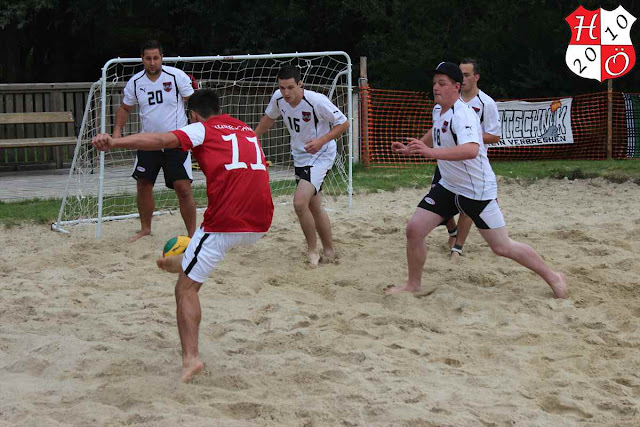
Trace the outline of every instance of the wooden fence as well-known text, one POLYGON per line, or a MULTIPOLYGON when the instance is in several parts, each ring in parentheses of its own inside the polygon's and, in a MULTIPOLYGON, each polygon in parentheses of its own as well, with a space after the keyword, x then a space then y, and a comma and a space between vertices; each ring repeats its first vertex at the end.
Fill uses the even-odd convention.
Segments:
MULTIPOLYGON (((81 83, 48 83, 26 84, 0 84, 0 113, 44 112, 57 111, 71 111, 75 119, 77 128, 81 123, 89 89, 92 83, 83 82, 81 83)), ((53 154, 54 147, 30 147, 26 148, 10 148, 0 149, 0 171, 7 171, 21 169, 50 167, 55 166, 53 154)), ((76 130, 73 124, 25 124, 20 125, 0 125, 0 139, 51 137, 52 136, 75 136, 76 130)), ((66 165, 70 164, 73 157, 73 146, 64 146, 63 151, 63 160, 66 165)))
MULTIPOLYGON (((91 82, 77 83, 0 84, 0 113, 46 112, 55 111, 71 111, 75 119, 75 125, 57 124, 38 124, 0 125, 0 139, 11 139, 62 136, 76 136, 76 131, 81 125, 91 82)), ((30 169, 39 169, 55 167, 54 154, 55 147, 29 147, 25 148, 0 148, 0 172, 30 169)), ((203 80, 199 82, 204 86, 217 88, 225 99, 224 111, 241 119, 251 125, 256 125, 259 121, 272 93, 270 89, 260 101, 247 102, 246 93, 237 93, 239 87, 233 84, 228 88, 220 88, 221 83, 203 80)), ((288 134, 283 124, 279 123, 271 132, 272 137, 281 140, 275 148, 266 143, 263 148, 268 155, 275 156, 281 151, 288 156, 288 134)), ((112 120, 121 102, 123 85, 109 89, 110 96, 106 118, 107 129, 111 128, 112 120)), ((137 113, 133 111, 124 130, 126 135, 140 131, 137 113)), ((56 147, 62 152, 63 167, 69 167, 73 158, 74 146, 56 147)), ((354 123, 354 144, 356 160, 358 160, 358 144, 357 123, 354 123)), ((354 115, 358 112, 357 103, 358 97, 354 96, 354 115)), ((315 90, 323 91, 318 88, 311 86, 315 90)), ((344 89, 339 96, 344 96, 344 89)))

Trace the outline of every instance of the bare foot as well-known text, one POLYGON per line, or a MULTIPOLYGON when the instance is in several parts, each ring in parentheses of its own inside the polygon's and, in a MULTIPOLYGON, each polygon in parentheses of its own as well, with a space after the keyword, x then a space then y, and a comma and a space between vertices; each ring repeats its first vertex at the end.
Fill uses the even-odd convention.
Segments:
POLYGON ((568 296, 568 287, 564 273, 558 272, 554 272, 557 276, 557 281, 550 285, 554 294, 554 297, 558 299, 566 299, 568 296))
POLYGON ((320 255, 315 251, 309 251, 308 254, 308 259, 309 265, 313 268, 317 267, 319 263, 320 259, 320 255))
POLYGON ((461 255, 459 252, 453 251, 451 253, 451 260, 453 263, 457 263, 460 261, 461 255))
POLYGON ((414 293, 418 293, 422 290, 422 286, 414 286, 408 285, 401 287, 390 285, 389 285, 385 288, 384 293, 387 295, 397 294, 406 292, 416 294, 414 293))
POLYGON ((137 234, 129 238, 127 242, 132 243, 143 237, 151 234, 151 231, 149 230, 140 230, 137 234))
POLYGON ((164 271, 171 273, 180 273, 182 269, 182 262, 183 254, 179 254, 181 255, 176 255, 168 257, 162 257, 157 259, 156 261, 158 268, 164 271))
POLYGON ((183 368, 181 378, 180 380, 185 383, 189 382, 192 378, 194 376, 200 372, 204 367, 204 363, 199 359, 194 359, 189 362, 185 362, 183 368))
POLYGON ((422 289, 413 293, 414 297, 418 298, 422 298, 430 295, 434 293, 438 288, 437 286, 433 286, 433 287, 426 289, 422 288, 422 289))
POLYGON ((323 253, 321 257, 320 258, 320 262, 323 263, 332 263, 337 264, 338 262, 337 260, 338 258, 336 254, 335 250, 331 249, 332 250, 323 249, 323 253))

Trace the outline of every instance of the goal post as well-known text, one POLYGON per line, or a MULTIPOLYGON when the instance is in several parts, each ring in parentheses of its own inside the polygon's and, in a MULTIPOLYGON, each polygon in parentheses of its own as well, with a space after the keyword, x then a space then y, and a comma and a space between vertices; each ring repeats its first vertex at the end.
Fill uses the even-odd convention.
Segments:
MULTIPOLYGON (((291 64, 300 67, 304 88, 325 94, 347 117, 350 124, 348 132, 337 138, 337 155, 333 168, 327 175, 323 188, 324 196, 345 196, 347 206, 352 205, 353 120, 352 63, 347 53, 340 51, 252 55, 172 57, 163 57, 163 64, 181 69, 195 80, 200 88, 214 88, 220 97, 222 111, 241 120, 255 128, 260 120, 271 97, 278 87, 277 74, 282 65, 291 64)), ((99 133, 112 133, 116 112, 122 103, 123 89, 129 79, 138 72, 143 70, 141 58, 116 58, 107 61, 102 69, 102 76, 90 89, 71 168, 56 223, 51 228, 58 231, 66 231, 71 224, 88 223, 96 225, 95 236, 101 237, 103 221, 137 217, 136 182, 131 176, 136 151, 121 149, 98 153, 90 144, 91 138, 99 133)), ((269 172, 273 195, 292 194, 296 190, 288 131, 281 119, 261 137, 262 146, 270 165, 269 172)), ((154 187, 156 210, 153 214, 180 209, 174 191, 167 189, 161 172, 154 187)), ((194 163, 194 179, 192 189, 197 207, 206 207, 207 201, 204 176, 194 163)), ((131 113, 122 134, 126 135, 142 131, 137 108, 131 113)))

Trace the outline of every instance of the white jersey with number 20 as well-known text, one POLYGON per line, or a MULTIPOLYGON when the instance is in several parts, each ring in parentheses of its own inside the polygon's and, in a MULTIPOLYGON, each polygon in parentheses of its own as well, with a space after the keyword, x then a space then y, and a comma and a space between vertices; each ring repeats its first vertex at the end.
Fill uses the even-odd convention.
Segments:
POLYGON ((183 127, 187 125, 187 118, 185 113, 183 97, 190 97, 194 92, 191 80, 183 71, 173 67, 163 65, 159 76, 154 82, 149 79, 144 70, 134 75, 127 83, 124 90, 123 103, 130 106, 139 105, 139 113, 142 125, 142 132, 168 132, 183 127))

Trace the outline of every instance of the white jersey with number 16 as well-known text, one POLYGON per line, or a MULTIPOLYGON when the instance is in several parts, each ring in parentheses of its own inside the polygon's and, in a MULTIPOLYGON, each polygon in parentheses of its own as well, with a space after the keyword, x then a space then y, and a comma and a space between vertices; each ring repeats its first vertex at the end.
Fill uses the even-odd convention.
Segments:
POLYGON ((325 95, 305 89, 300 103, 295 107, 287 103, 279 90, 274 93, 265 111, 266 115, 275 120, 282 116, 285 124, 289 131, 290 135, 291 150, 295 167, 312 166, 322 156, 323 160, 329 157, 332 162, 336 155, 336 140, 329 141, 315 154, 307 153, 304 148, 305 144, 311 140, 325 135, 331 130, 331 126, 339 125, 347 121, 346 117, 325 95))

